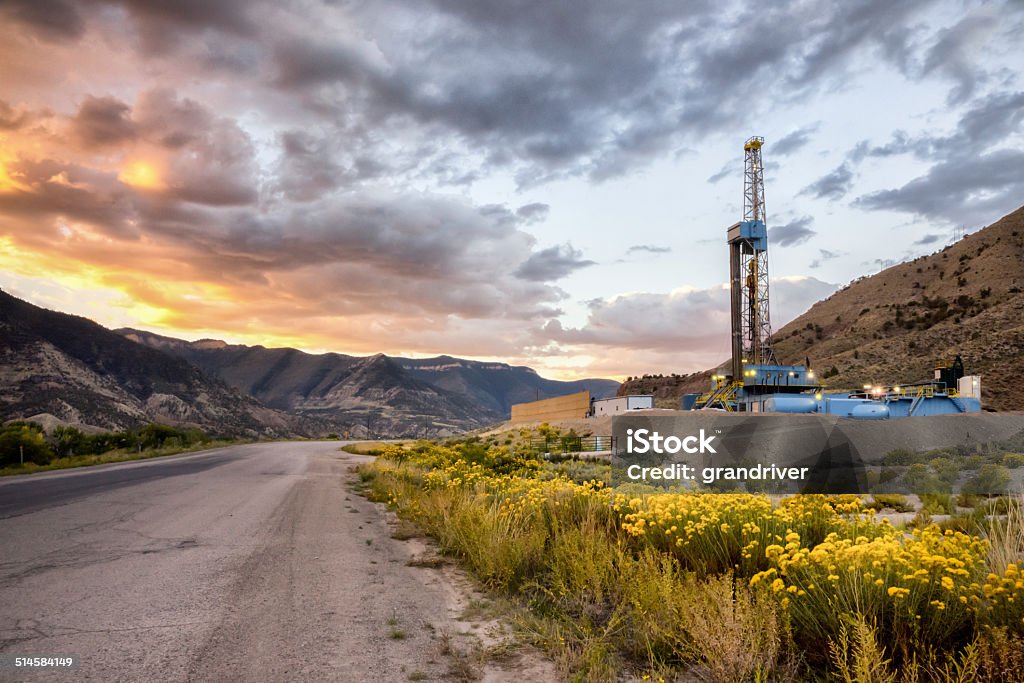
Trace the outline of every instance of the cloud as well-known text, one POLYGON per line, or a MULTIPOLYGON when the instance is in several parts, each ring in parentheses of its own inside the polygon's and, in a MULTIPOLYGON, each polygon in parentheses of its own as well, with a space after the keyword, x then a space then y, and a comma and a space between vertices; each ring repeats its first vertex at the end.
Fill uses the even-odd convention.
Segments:
POLYGON ((735 162, 728 162, 716 173, 708 177, 707 182, 714 184, 735 173, 739 176, 735 162))
MULTIPOLYGON (((208 2, 14 0, 0 4, 0 61, 7 65, 0 114, 0 211, 4 238, 27 266, 7 259, 8 270, 33 267, 58 277, 90 278, 152 314, 159 325, 314 337, 333 347, 379 350, 381 342, 415 351, 496 350, 507 354, 549 348, 540 328, 569 296, 556 281, 593 263, 569 244, 539 249, 528 229, 547 220, 569 179, 605 183, 745 129, 773 112, 796 112, 789 122, 809 121, 820 96, 858 86, 866 64, 962 89, 961 122, 945 135, 882 132, 837 169, 806 189, 811 197, 845 198, 864 161, 909 153, 932 164, 953 163, 950 149, 985 146, 965 159, 967 168, 991 171, 1019 132, 1021 103, 1004 56, 982 44, 1020 23, 1011 3, 995 23, 971 8, 963 39, 953 30, 962 17, 926 1, 757 5, 653 0, 640 12, 623 12, 620 2, 514 3, 490 0, 271 3, 265 0, 208 2)), ((979 187, 939 199, 961 215, 1009 202, 1014 184, 979 187)), ((902 180, 888 194, 865 198, 862 207, 923 207, 933 190, 902 180)), ((815 124, 789 129, 770 148, 781 158, 813 145, 815 124)), ((771 230, 778 245, 804 243, 813 226, 802 217, 771 230)), ((708 182, 739 178, 740 164, 729 163, 708 182)), ((946 183, 938 167, 918 172, 929 185, 946 183)), ((659 245, 636 245, 632 253, 663 253, 659 245)))
MULTIPOLYGON (((753 5, 722 13, 715 3, 654 0, 641 12, 624 13, 614 0, 595 0, 583 8, 563 3, 522 7, 495 0, 439 0, 417 4, 390 0, 367 4, 306 4, 289 13, 272 3, 235 0, 213 3, 116 0, 97 5, 43 1, 17 4, 17 21, 41 31, 47 22, 24 14, 53 15, 69 41, 87 30, 137 51, 144 59, 167 58, 159 65, 182 82, 217 81, 227 73, 245 99, 266 112, 308 116, 314 126, 301 131, 339 141, 322 149, 341 171, 328 184, 377 175, 439 178, 446 184, 469 184, 496 170, 510 170, 522 188, 576 175, 604 181, 643 167, 708 134, 750 121, 773 106, 748 97, 754 86, 777 94, 776 99, 793 103, 835 87, 863 60, 880 58, 903 69, 926 47, 937 56, 956 54, 962 69, 982 69, 981 60, 938 29, 930 29, 921 20, 929 2, 810 3, 775 6, 769 13, 753 5)), ((808 143, 815 124, 788 133, 773 144, 774 153, 787 156, 808 143)), ((982 36, 988 25, 980 18, 972 32, 982 36)), ((296 197, 304 193, 293 188, 281 188, 296 197)))
POLYGON ((805 242, 818 233, 810 228, 813 223, 813 218, 810 216, 804 216, 793 220, 786 224, 769 228, 768 235, 770 244, 782 247, 796 246, 805 242))
POLYGON ((8 0, 0 6, 0 13, 30 29, 36 34, 48 41, 56 41, 79 38, 84 33, 85 23, 74 3, 69 0, 8 0))
POLYGON ((545 203, 536 202, 521 206, 516 211, 516 216, 528 224, 538 223, 544 221, 547 217, 551 207, 545 203))
POLYGON ((819 249, 819 257, 813 260, 808 267, 814 269, 819 268, 824 262, 836 259, 844 255, 844 252, 835 251, 824 249, 819 249))
POLYGON ((821 199, 837 200, 843 198, 853 184, 854 174, 849 164, 843 163, 832 171, 799 191, 801 195, 809 195, 821 199))
MULTIPOLYGON (((606 300, 601 299, 591 302, 589 317, 581 328, 566 328, 556 323, 549 323, 543 330, 557 343, 581 348, 596 347, 617 348, 678 354, 676 362, 693 370, 711 367, 729 354, 730 297, 728 285, 706 288, 683 288, 667 293, 639 293, 622 295, 606 300)), ((777 329, 835 291, 838 286, 810 277, 787 277, 774 279, 771 284, 773 325, 777 329)))
POLYGON ((72 134, 86 147, 98 147, 118 144, 133 140, 137 133, 135 125, 129 117, 131 106, 111 96, 97 97, 88 96, 81 104, 76 115, 71 121, 72 134))
POLYGON ((643 252, 655 254, 669 253, 672 251, 670 247, 654 245, 633 245, 627 249, 626 254, 628 255, 640 252, 643 252))
POLYGON ((3 165, 14 189, 0 186, 0 217, 13 255, 1 265, 15 272, 94 273, 98 289, 117 292, 158 315, 159 326, 181 329, 221 329, 238 335, 257 328, 271 337, 305 333, 316 339, 329 332, 361 349, 381 340, 416 351, 453 349, 471 342, 504 349, 538 321, 556 316, 565 293, 551 283, 591 263, 569 244, 539 250, 522 226, 546 217, 548 205, 537 202, 513 209, 500 205, 476 205, 464 198, 434 192, 354 185, 341 167, 342 183, 319 164, 335 157, 320 151, 326 137, 294 134, 276 140, 284 150, 261 169, 258 144, 231 118, 219 116, 196 102, 165 89, 142 91, 131 105, 111 97, 95 96, 3 165), (314 191, 299 195, 298 186, 264 182, 265 171, 281 162, 303 182, 319 183, 314 191), (66 145, 67 136, 80 141, 80 147, 66 145))
POLYGON ((1001 149, 974 157, 950 159, 933 165, 927 173, 912 180, 901 187, 867 194, 856 199, 854 204, 865 209, 902 211, 948 223, 975 224, 981 216, 998 216, 1018 207, 1024 192, 1024 176, 1019 172, 1024 166, 1024 151, 1013 149, 1001 149))
POLYGON ((39 118, 40 113, 29 111, 23 108, 17 108, 13 107, 7 102, 0 100, 0 131, 15 131, 23 128, 39 118))
POLYGON ((1020 206, 1022 182, 1020 176, 1011 170, 1021 157, 1021 151, 1007 142, 1020 133, 1024 117, 1024 91, 998 91, 973 100, 963 111, 953 131, 945 135, 928 135, 912 136, 903 131, 896 131, 889 142, 880 146, 872 146, 865 141, 858 144, 848 155, 843 167, 849 167, 869 157, 885 158, 905 153, 932 164, 926 173, 897 188, 869 193, 856 198, 854 205, 867 210, 891 210, 907 212, 946 224, 982 225, 994 216, 1002 215, 1020 206))
POLYGON ((800 150, 810 142, 811 135, 817 131, 820 125, 816 123, 793 131, 779 139, 770 145, 771 155, 780 156, 788 156, 800 150))
POLYGON ((994 11, 979 10, 971 13, 953 26, 939 31, 935 41, 925 56, 922 72, 926 76, 938 71, 957 83, 947 97, 949 104, 955 104, 965 101, 974 93, 980 83, 987 79, 987 72, 979 66, 975 58, 979 48, 989 38, 999 19, 994 11))
POLYGON ((933 233, 929 233, 917 240, 912 244, 919 245, 928 245, 936 243, 942 240, 944 236, 937 234, 933 233))
POLYGON ((596 264, 594 261, 583 259, 581 251, 575 249, 569 244, 552 246, 533 254, 519 266, 515 273, 520 279, 535 281, 554 281, 567 276, 576 270, 596 264))

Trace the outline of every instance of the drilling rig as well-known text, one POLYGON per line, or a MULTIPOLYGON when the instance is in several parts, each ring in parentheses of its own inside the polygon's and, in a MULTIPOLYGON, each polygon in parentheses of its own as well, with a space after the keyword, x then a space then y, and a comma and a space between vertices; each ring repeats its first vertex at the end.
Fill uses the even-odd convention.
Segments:
POLYGON ((980 411, 980 376, 963 376, 962 362, 957 376, 950 368, 939 368, 934 380, 911 385, 887 387, 867 385, 864 392, 826 394, 810 365, 780 365, 773 350, 769 300, 768 239, 762 156, 763 137, 753 136, 744 143, 744 203, 743 220, 727 228, 730 272, 731 363, 713 375, 710 390, 706 393, 684 395, 681 407, 685 410, 717 410, 746 413, 818 413, 866 419, 980 411))
POLYGON ((739 377, 744 363, 761 364, 776 364, 775 356, 772 348, 769 297, 768 253, 763 170, 761 151, 764 141, 763 137, 756 136, 748 139, 744 146, 744 220, 730 227, 727 232, 730 255, 732 352, 732 377, 739 377))
MULTIPOLYGON (((765 410, 765 399, 778 394, 806 394, 809 390, 817 395, 821 387, 810 368, 803 366, 783 366, 778 363, 772 345, 769 297, 768 239, 762 155, 763 137, 753 136, 744 143, 744 203, 743 220, 727 228, 730 270, 731 361, 727 370, 713 375, 711 390, 705 394, 692 396, 690 408, 748 412, 761 412, 765 410)), ((815 398, 804 396, 805 400, 813 402, 815 398)))

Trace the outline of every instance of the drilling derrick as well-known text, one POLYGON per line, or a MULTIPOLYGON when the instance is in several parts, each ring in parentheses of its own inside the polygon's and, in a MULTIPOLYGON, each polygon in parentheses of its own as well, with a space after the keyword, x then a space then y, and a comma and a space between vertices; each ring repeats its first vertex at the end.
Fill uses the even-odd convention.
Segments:
POLYGON ((884 419, 895 417, 981 412, 981 376, 964 376, 960 357, 950 366, 937 368, 934 380, 899 386, 865 385, 863 392, 826 392, 807 361, 807 365, 780 365, 773 350, 769 306, 769 282, 765 196, 762 157, 763 137, 754 136, 744 143, 744 218, 727 229, 730 267, 731 366, 714 372, 708 392, 684 394, 681 401, 682 410, 712 410, 747 413, 805 414, 813 413, 860 419, 884 419))
POLYGON ((744 364, 763 365, 775 365, 776 361, 771 342, 771 329, 769 307, 769 280, 763 170, 761 152, 764 138, 755 136, 748 139, 744 145, 745 164, 744 177, 744 220, 729 228, 732 335, 732 375, 735 380, 741 378, 744 364))

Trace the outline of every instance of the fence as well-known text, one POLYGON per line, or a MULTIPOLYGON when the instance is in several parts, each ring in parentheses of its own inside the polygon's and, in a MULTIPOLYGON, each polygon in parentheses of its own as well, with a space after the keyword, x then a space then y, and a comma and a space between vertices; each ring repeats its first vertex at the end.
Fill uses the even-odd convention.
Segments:
POLYGON ((554 455, 567 455, 575 453, 610 451, 614 449, 614 436, 589 436, 585 437, 568 435, 566 436, 553 436, 530 439, 528 447, 531 452, 540 454, 547 453, 554 455))

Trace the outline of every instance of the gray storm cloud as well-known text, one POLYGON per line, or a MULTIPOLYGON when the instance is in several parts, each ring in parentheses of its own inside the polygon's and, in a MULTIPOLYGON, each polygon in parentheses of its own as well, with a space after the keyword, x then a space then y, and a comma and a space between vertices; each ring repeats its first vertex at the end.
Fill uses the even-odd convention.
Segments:
MULTIPOLYGON (((952 5, 938 0, 775 3, 650 2, 634 12, 611 0, 582 3, 511 3, 498 0, 383 0, 371 3, 194 2, 11 0, 0 5, 0 58, 12 66, 0 85, 0 131, 15 142, 3 164, 17 190, 0 195, 4 234, 33 249, 125 270, 144 259, 153 273, 212 282, 253 300, 251 312, 288 312, 289 320, 378 313, 390 335, 409 327, 410 344, 469 338, 466 320, 505 344, 530 336, 538 349, 549 339, 599 345, 631 339, 621 321, 633 321, 659 350, 689 339, 679 320, 717 322, 720 292, 631 295, 603 301, 579 329, 539 325, 558 314, 568 295, 554 283, 586 268, 598 273, 593 242, 537 247, 537 238, 561 206, 518 198, 516 190, 544 188, 568 180, 600 185, 644 171, 690 148, 747 127, 778 106, 798 108, 820 95, 845 90, 866 63, 879 63, 910 79, 942 83, 957 125, 925 134, 886 128, 880 138, 860 141, 799 196, 868 211, 900 211, 931 220, 975 223, 1014 208, 1024 194, 1020 140, 1024 98, 1008 69, 987 61, 982 46, 1007 44, 1024 29, 1020 3, 952 5), (901 182, 859 190, 868 165, 912 157, 921 169, 901 182), (511 188, 499 206, 470 199, 478 186, 501 176, 511 188), (152 165, 152 183, 135 182, 124 170, 141 161, 152 165)), ((813 111, 782 128, 772 150, 782 158, 826 149, 813 111)), ((816 234, 810 208, 794 208, 791 221, 771 228, 774 245, 806 249, 816 234)), ((644 236, 630 255, 667 253, 658 236, 644 236)), ((791 287, 810 295, 828 288, 812 279, 791 287)), ((708 182, 740 176, 733 160, 708 182)), ((837 251, 822 251, 813 266, 835 258, 837 251)))

